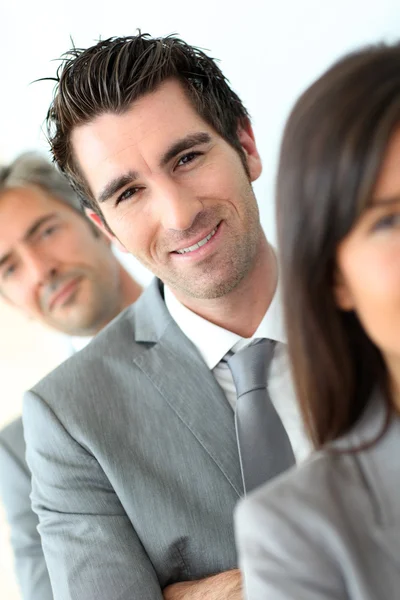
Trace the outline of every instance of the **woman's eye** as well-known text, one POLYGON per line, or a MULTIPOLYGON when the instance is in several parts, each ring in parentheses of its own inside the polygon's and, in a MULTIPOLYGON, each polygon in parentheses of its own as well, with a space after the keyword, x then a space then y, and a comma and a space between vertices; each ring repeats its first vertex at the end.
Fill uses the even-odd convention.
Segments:
POLYGON ((378 230, 390 228, 396 226, 400 224, 400 214, 391 214, 385 216, 378 220, 378 221, 373 228, 374 230, 378 230))
POLYGON ((181 157, 178 163, 178 166, 189 164, 191 162, 196 158, 202 154, 199 152, 193 152, 195 151, 188 153, 181 157))
POLYGON ((116 205, 120 204, 121 202, 125 201, 133 196, 138 193, 139 188, 130 188, 126 190, 116 199, 116 205))

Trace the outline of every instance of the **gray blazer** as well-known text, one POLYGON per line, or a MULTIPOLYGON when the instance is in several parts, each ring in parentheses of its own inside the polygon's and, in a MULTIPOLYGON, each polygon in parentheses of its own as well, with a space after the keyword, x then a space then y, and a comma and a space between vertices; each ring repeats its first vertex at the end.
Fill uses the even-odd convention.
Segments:
POLYGON ((83 350, 69 359, 26 394, 24 405, 24 422, 28 464, 33 474, 32 501, 40 520, 39 530, 56 600, 162 600, 162 589, 170 583, 201 578, 237 567, 233 525, 233 510, 242 492, 242 486, 234 424, 234 414, 222 390, 192 343, 184 336, 167 311, 159 282, 154 281, 137 302, 122 313, 83 350))
POLYGON ((11 541, 14 553, 16 573, 23 600, 51 600, 53 596, 43 553, 39 534, 37 530, 38 520, 37 515, 32 511, 30 498, 31 486, 31 475, 25 459, 25 444, 23 432, 22 419, 18 418, 0 432, 0 494, 6 513, 11 532, 11 541))
MULTIPOLYGON (((400 415, 393 417, 389 428, 382 439, 369 449, 355 453, 334 453, 326 451, 316 453, 312 459, 298 468, 293 469, 255 492, 239 506, 236 516, 236 530, 241 568, 243 569, 248 600, 365 600, 394 600, 400 597, 400 415)), ((373 439, 382 430, 386 416, 383 402, 375 397, 352 432, 333 445, 342 450, 357 447, 373 439)))

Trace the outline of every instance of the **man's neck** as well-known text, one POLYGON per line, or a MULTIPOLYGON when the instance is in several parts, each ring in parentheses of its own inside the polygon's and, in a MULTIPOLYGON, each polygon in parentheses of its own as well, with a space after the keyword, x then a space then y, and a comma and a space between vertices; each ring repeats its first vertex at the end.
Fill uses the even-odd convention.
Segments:
POLYGON ((257 255, 257 260, 252 269, 237 287, 228 294, 220 298, 214 299, 197 299, 180 296, 175 290, 171 290, 180 302, 192 311, 207 320, 242 337, 251 337, 257 329, 269 307, 276 291, 278 275, 277 261, 274 251, 263 235, 257 255))

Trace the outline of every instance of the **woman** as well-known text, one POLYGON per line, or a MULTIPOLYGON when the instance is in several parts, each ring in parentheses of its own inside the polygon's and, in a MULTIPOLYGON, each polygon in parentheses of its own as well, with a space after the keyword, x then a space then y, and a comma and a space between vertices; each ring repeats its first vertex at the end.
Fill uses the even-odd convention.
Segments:
POLYGON ((317 451, 307 463, 290 471, 260 489, 241 504, 236 515, 239 552, 249 600, 395 600, 400 597, 400 46, 380 45, 349 55, 333 66, 302 95, 289 118, 282 143, 277 185, 278 225, 289 350, 293 375, 304 420, 317 451))

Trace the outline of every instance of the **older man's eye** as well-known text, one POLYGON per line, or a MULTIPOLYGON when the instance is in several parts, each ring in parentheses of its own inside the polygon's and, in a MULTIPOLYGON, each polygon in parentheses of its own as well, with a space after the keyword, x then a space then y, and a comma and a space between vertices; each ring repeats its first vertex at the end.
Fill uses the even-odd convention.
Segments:
POLYGON ((41 233, 41 237, 45 239, 51 236, 56 232, 58 228, 55 224, 44 229, 41 233))
POLYGON ((11 263, 4 268, 2 272, 2 278, 5 279, 6 279, 12 276, 16 271, 17 267, 15 264, 11 263))

